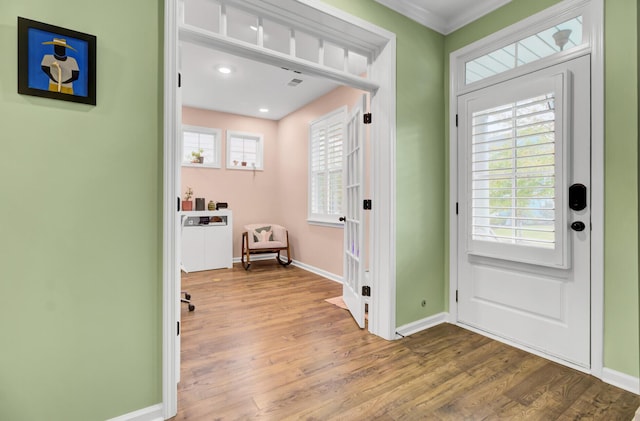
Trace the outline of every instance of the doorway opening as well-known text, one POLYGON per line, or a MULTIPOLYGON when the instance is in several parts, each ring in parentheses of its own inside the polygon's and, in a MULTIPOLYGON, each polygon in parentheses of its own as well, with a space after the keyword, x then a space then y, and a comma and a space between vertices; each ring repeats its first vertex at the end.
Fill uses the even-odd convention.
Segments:
MULTIPOLYGON (((369 331, 386 339, 395 339, 395 200, 395 63, 395 35, 319 2, 311 1, 302 2, 291 0, 276 2, 258 0, 246 2, 231 0, 214 3, 245 10, 249 8, 264 18, 284 20, 296 27, 312 29, 317 33, 338 38, 342 37, 359 43, 371 58, 368 80, 293 56, 279 53, 257 46, 201 30, 190 28, 183 32, 181 27, 183 9, 177 0, 165 0, 165 100, 164 189, 163 285, 163 399, 165 416, 169 417, 176 413, 177 396, 176 385, 179 363, 176 332, 179 321, 179 290, 180 268, 176 258, 179 254, 179 228, 176 200, 182 192, 176 182, 180 169, 176 139, 181 133, 182 122, 179 95, 179 40, 187 40, 215 47, 224 51, 277 66, 298 69, 304 73, 324 77, 346 85, 372 92, 370 109, 376 122, 371 131, 371 197, 375 205, 371 214, 370 256, 371 260, 369 283, 371 287, 369 331)), ((259 21, 259 28, 263 28, 264 21, 259 21)))

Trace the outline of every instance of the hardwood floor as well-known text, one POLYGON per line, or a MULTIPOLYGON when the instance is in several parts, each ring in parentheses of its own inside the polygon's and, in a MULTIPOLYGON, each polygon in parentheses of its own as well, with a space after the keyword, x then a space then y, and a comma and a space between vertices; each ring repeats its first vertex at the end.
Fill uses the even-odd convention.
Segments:
POLYGON ((256 261, 248 273, 238 265, 232 269, 193 273, 183 276, 183 288, 191 293, 196 310, 190 313, 183 304, 182 319, 182 364, 178 414, 173 420, 467 420, 519 419, 536 420, 630 420, 640 403, 639 396, 605 384, 597 379, 449 324, 443 324, 400 340, 386 341, 358 328, 348 312, 324 301, 341 294, 341 285, 294 267, 283 268, 273 261, 256 261))

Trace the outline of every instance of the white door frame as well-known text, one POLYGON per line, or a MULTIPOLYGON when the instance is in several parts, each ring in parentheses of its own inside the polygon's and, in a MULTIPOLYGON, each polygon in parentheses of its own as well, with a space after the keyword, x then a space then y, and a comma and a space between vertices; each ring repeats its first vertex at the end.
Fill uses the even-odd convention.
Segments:
MULTIPOLYGON (((591 364, 590 373, 599 378, 603 378, 604 264, 604 50, 604 0, 566 0, 452 53, 450 57, 450 97, 449 114, 450 146, 449 153, 450 173, 449 198, 450 232, 449 322, 457 323, 457 311, 456 292, 458 285, 458 224, 456 210, 458 199, 457 187, 458 183, 457 144, 458 140, 456 122, 457 98, 461 93, 458 69, 465 56, 482 49, 498 48, 522 38, 522 33, 542 25, 550 19, 570 10, 584 7, 590 18, 584 21, 589 27, 590 38, 586 46, 573 53, 561 54, 556 58, 544 59, 491 78, 488 84, 530 72, 581 55, 591 53, 591 108, 592 112, 591 131, 592 158, 591 167, 591 220, 592 224, 591 243, 591 364)), ((524 348, 529 352, 549 358, 549 356, 524 348)), ((556 361, 566 365, 561 359, 556 361)), ((523 348, 515 343, 509 344, 523 348)))
MULTIPOLYGON (((314 21, 326 23, 327 19, 371 33, 371 38, 385 41, 370 53, 373 59, 370 69, 370 78, 379 88, 372 93, 370 110, 373 115, 373 123, 371 131, 371 197, 374 207, 371 213, 370 258, 370 275, 371 292, 369 320, 369 331, 388 340, 395 339, 395 273, 396 257, 395 230, 396 208, 395 196, 396 118, 396 41, 395 34, 316 0, 251 0, 269 10, 281 10, 293 23, 297 19, 308 19, 309 15, 325 17, 314 21), (287 11, 293 8, 306 10, 308 16, 292 15, 287 11)), ((180 169, 176 157, 178 153, 175 140, 179 138, 181 124, 177 107, 178 61, 178 0, 164 0, 164 122, 163 205, 163 264, 162 365, 163 375, 162 386, 163 414, 166 420, 177 413, 177 370, 179 366, 176 344, 178 339, 176 334, 179 308, 176 284, 180 278, 180 270, 177 260, 179 249, 177 232, 178 226, 177 199, 181 194, 176 182, 180 169)), ((255 59, 273 62, 274 54, 255 52, 255 59)), ((319 66, 312 66, 310 70, 321 76, 325 73, 319 66)), ((334 78, 336 73, 327 70, 326 77, 334 78)), ((300 66, 309 64, 301 61, 300 66)))

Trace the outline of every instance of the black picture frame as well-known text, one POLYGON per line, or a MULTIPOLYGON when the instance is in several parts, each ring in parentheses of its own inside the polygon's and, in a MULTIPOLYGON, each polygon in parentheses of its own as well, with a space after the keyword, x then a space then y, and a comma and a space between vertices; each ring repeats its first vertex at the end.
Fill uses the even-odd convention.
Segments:
POLYGON ((18 93, 22 94, 87 104, 96 105, 96 36, 24 18, 18 16, 18 93))

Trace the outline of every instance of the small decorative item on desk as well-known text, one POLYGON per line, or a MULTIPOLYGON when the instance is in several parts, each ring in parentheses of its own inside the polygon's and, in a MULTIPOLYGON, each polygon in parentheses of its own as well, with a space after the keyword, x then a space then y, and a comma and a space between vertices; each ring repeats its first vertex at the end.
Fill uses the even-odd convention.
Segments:
POLYGON ((192 211, 193 209, 193 202, 190 200, 193 195, 193 191, 191 187, 187 187, 187 189, 185 193, 184 200, 182 203, 182 210, 185 211, 192 211))
POLYGON ((213 201, 211 199, 208 203, 208 207, 207 207, 209 211, 215 211, 216 209, 216 203, 213 201))
POLYGON ((196 205, 196 211, 204 211, 205 209, 205 199, 203 198, 197 198, 195 199, 196 205))

